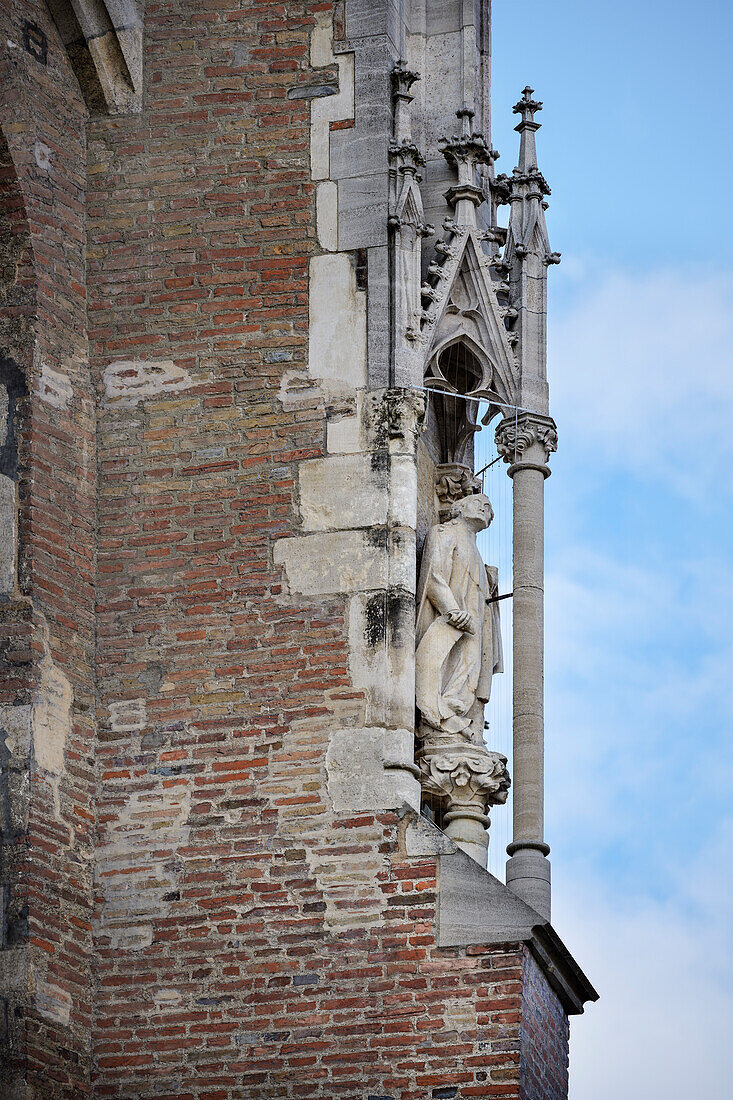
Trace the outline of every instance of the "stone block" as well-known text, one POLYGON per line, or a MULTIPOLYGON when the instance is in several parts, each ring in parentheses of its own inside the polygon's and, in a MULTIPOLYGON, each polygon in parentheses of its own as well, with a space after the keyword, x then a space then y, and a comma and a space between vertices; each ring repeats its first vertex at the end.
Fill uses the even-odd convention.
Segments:
POLYGON ((367 527, 386 524, 388 517, 388 470, 373 465, 372 455, 362 454, 335 456, 301 463, 299 469, 299 498, 302 523, 304 531, 333 530, 367 527))
POLYGON ((11 594, 15 586, 17 530, 16 481, 0 473, 0 594, 11 594))
POLYGON ((357 389, 366 385, 366 296, 357 290, 355 268, 349 256, 340 253, 315 256, 311 261, 309 371, 311 378, 322 380, 331 390, 357 389))
POLYGON ((379 533, 366 530, 343 531, 319 533, 280 539, 274 545, 274 560, 276 565, 283 567, 286 582, 290 592, 308 595, 327 595, 369 590, 382 587, 387 580, 387 557, 379 533))
POLYGON ((395 731, 378 728, 340 729, 331 735, 326 761, 329 793, 335 813, 397 809, 406 801, 411 805, 419 804, 419 781, 399 765, 412 762, 412 731, 395 731))
POLYGON ((384 213, 387 196, 387 179, 384 173, 373 175, 364 175, 338 179, 338 231, 339 249, 346 250, 369 248, 387 243, 387 225, 384 213))

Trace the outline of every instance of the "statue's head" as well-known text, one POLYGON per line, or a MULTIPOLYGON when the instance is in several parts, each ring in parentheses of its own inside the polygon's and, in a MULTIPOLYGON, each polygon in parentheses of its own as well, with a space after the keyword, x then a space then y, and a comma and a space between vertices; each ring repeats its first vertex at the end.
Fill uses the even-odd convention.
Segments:
POLYGON ((461 518, 477 532, 488 528, 494 517, 493 507, 485 494, 480 493, 466 496, 455 501, 451 508, 450 518, 461 518))

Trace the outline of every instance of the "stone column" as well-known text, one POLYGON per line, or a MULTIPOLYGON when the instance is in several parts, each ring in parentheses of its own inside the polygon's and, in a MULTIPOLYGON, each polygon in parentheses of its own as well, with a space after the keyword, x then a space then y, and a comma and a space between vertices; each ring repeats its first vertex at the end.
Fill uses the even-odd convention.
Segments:
POLYGON ((507 417, 499 423, 496 433, 498 451, 509 465, 508 472, 513 481, 513 800, 513 841, 508 847, 507 886, 545 918, 550 919, 550 880, 549 847, 544 840, 544 623, 544 481, 550 472, 548 465, 549 454, 556 449, 557 436, 553 419, 537 414, 522 413, 515 417, 507 417))

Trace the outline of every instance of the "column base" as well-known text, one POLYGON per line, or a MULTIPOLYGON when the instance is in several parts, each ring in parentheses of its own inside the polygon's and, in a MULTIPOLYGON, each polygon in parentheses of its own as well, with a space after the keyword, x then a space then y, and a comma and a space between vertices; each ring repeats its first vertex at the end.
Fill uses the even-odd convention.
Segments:
POLYGON ((541 841, 520 841, 508 845, 507 850, 510 857, 506 865, 506 887, 549 922, 551 918, 551 866, 547 856, 550 847, 541 841))

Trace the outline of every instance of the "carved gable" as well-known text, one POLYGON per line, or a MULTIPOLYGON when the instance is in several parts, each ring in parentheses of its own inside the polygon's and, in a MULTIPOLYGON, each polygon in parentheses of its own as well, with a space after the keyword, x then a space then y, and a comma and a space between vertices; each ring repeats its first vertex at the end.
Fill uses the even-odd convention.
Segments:
POLYGON ((430 302, 430 308, 423 314, 422 335, 427 348, 425 377, 427 385, 452 392, 463 392, 495 402, 495 411, 514 403, 519 368, 512 346, 513 334, 507 331, 506 319, 511 322, 514 312, 505 301, 508 287, 491 276, 491 258, 483 253, 481 232, 473 227, 451 225, 452 239, 449 244, 439 245, 437 250, 444 262, 432 264, 428 271, 436 285, 423 287, 423 294, 430 302), (473 375, 480 371, 480 377, 466 378, 467 389, 445 371, 446 351, 458 343, 464 346, 471 360, 473 375))

